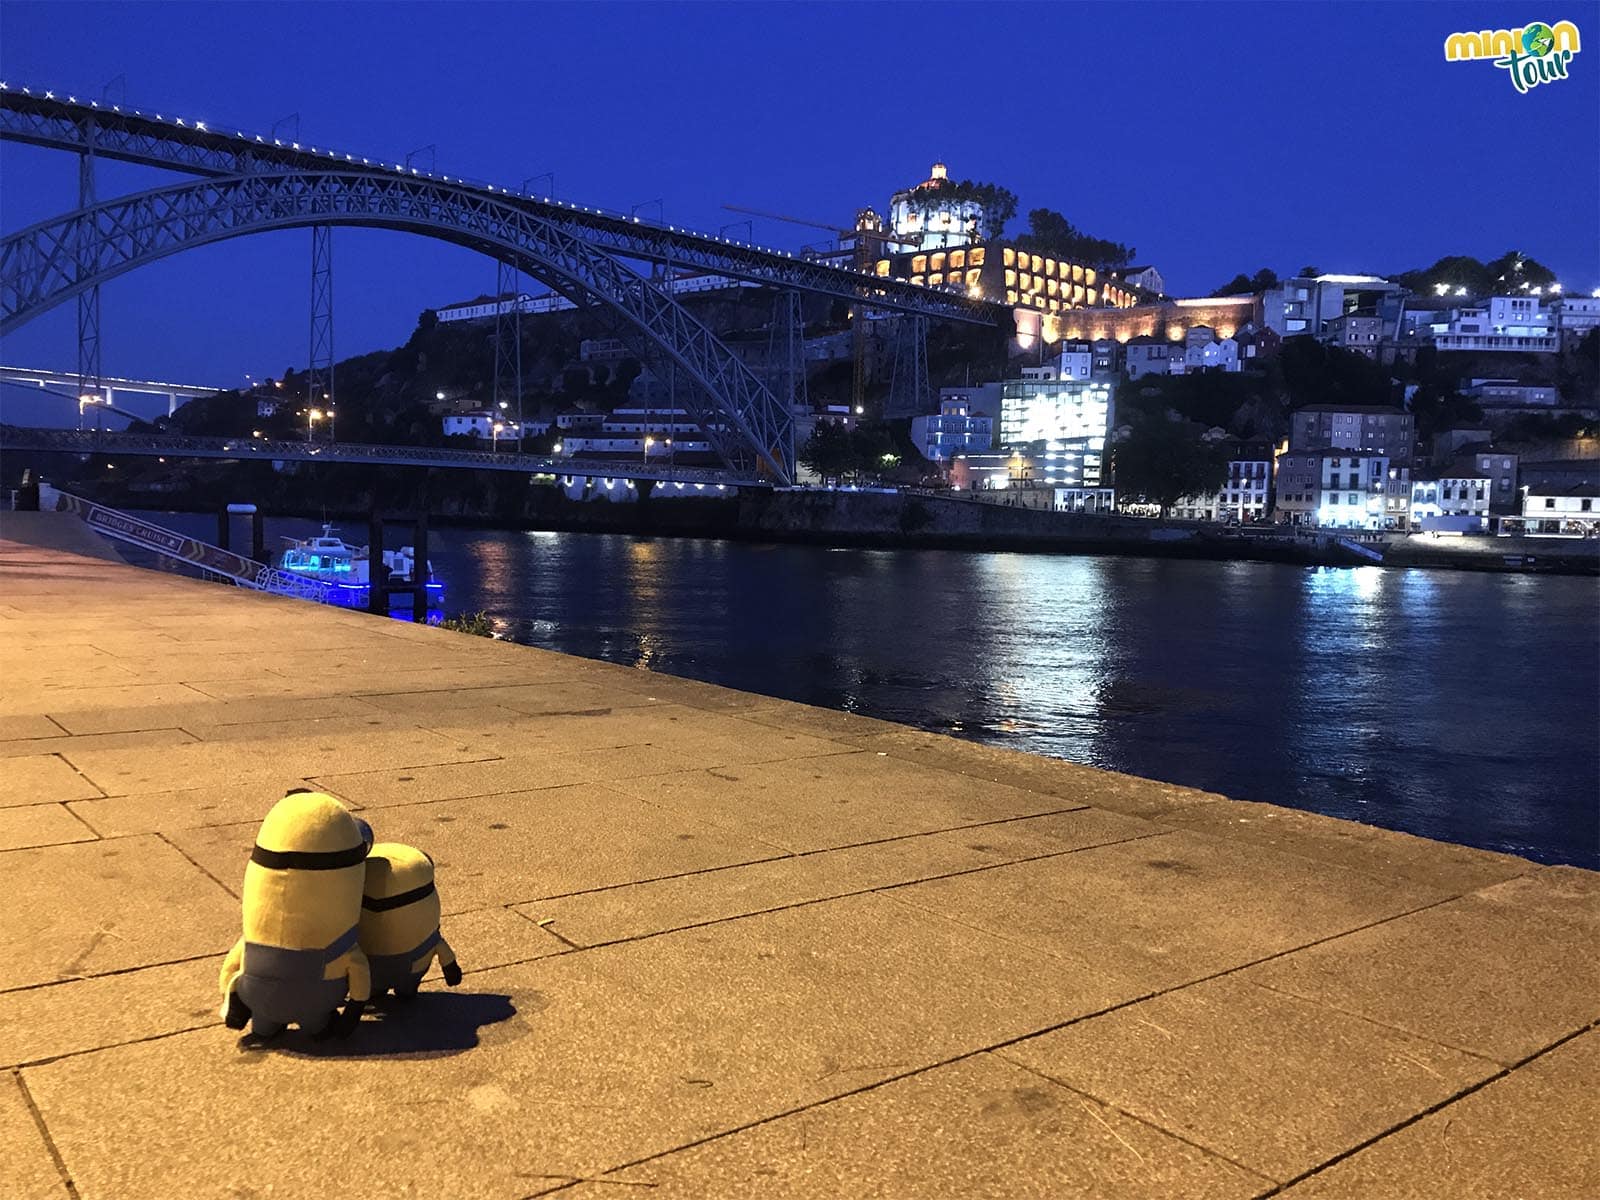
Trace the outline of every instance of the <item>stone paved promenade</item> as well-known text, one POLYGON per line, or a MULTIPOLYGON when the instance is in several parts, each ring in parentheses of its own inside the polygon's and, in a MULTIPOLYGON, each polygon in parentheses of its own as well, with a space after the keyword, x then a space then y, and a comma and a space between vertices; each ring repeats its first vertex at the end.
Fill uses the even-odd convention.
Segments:
POLYGON ((1529 1198, 1600 1196, 1600 878, 1510 858, 950 740, 852 716, 472 637, 226 589, 47 548, 72 544, 65 517, 4 514, 0 522, 0 914, 0 1197, 41 1197, 660 1197, 1529 1198), (239 928, 238 890, 258 820, 285 788, 310 782, 342 798, 387 838, 422 845, 437 859, 447 935, 468 974, 458 990, 431 979, 415 1006, 366 1021, 349 1042, 247 1045, 217 1020, 216 969, 239 928))

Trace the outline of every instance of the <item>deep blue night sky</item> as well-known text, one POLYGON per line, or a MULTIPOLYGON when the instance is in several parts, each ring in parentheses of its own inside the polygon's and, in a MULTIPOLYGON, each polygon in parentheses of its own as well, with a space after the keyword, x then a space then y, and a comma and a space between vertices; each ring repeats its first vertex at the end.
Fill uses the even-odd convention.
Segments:
MULTIPOLYGON (((1002 182, 1029 207, 1057 207, 1087 232, 1133 244, 1179 294, 1204 294, 1242 270, 1398 271, 1455 252, 1488 258, 1514 246, 1555 268, 1570 289, 1600 286, 1600 4, 1352 4, 741 4, 40 4, 9 0, 0 11, 0 77, 92 97, 122 74, 129 104, 259 133, 298 110, 302 142, 393 159, 433 142, 439 171, 511 184, 553 170, 559 196, 618 209, 661 198, 667 221, 711 230, 740 218, 719 208, 729 202, 847 225, 859 205, 879 206, 943 157, 954 175, 1002 182), (1488 63, 1445 63, 1441 43, 1450 31, 1574 20, 1585 40, 1568 80, 1520 94, 1488 63)), ((307 354, 309 232, 250 237, 183 255, 122 278, 103 291, 105 372, 225 385, 303 365, 307 354)), ((336 238, 337 347, 340 357, 404 342, 419 311, 492 289, 494 265, 455 248, 397 234, 339 230, 336 238)), ((76 168, 70 156, 4 145, 1 227, 8 232, 75 206, 76 168)), ((66 367, 76 362, 71 305, 41 316, 2 348, 6 363, 66 367)), ((102 169, 101 195, 159 184, 161 173, 111 164, 102 169)), ((757 240, 791 249, 826 237, 823 232, 757 221, 757 240)))

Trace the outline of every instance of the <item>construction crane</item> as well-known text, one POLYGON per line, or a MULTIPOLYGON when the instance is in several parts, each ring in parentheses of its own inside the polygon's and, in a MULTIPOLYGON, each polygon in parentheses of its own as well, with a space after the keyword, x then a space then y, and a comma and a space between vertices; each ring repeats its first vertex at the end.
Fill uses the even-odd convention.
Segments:
MULTIPOLYGON (((841 250, 845 239, 854 239, 853 265, 860 272, 868 272, 881 249, 889 245, 915 247, 920 243, 903 241, 883 233, 881 220, 872 209, 865 209, 859 214, 856 228, 846 228, 787 215, 724 203, 723 209, 771 220, 775 220, 828 231, 837 235, 841 250)), ((853 367, 851 404, 854 414, 865 412, 866 371, 865 366, 866 332, 864 306, 858 301, 851 309, 853 367)))

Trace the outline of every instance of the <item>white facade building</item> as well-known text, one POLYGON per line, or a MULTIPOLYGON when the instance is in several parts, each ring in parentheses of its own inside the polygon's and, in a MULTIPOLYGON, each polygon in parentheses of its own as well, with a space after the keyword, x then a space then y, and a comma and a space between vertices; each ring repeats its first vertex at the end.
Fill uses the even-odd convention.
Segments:
POLYGON ((1582 338, 1590 330, 1600 326, 1600 297, 1581 297, 1564 295, 1552 301, 1549 307, 1552 320, 1564 345, 1582 338))
POLYGON ((1558 390, 1553 386, 1522 384, 1514 380, 1473 378, 1461 394, 1474 400, 1484 409, 1505 408, 1545 408, 1558 405, 1561 401, 1558 390))
POLYGON ((1436 478, 1421 478, 1413 480, 1410 513, 1413 525, 1427 518, 1446 516, 1467 516, 1488 517, 1492 494, 1492 481, 1486 477, 1445 476, 1436 478))
POLYGON ((1578 485, 1569 487, 1528 489, 1523 495, 1522 514, 1527 532, 1537 534, 1555 534, 1586 537, 1600 535, 1600 489, 1590 485, 1578 485))
POLYGON ((1282 522, 1324 527, 1371 530, 1402 529, 1409 527, 1412 490, 1409 467, 1393 465, 1388 455, 1373 453, 1290 453, 1279 457, 1275 516, 1282 522))
POLYGON ((1102 481, 1104 446, 1109 432, 1112 408, 1111 385, 1101 381, 1066 381, 1044 377, 1003 381, 1001 389, 1000 445, 1004 448, 1029 448, 1040 464, 1038 482, 1066 486, 1099 485, 1102 481))
POLYGON ((891 200, 889 215, 890 230, 902 247, 908 245, 924 251, 966 246, 984 241, 987 235, 986 215, 982 206, 974 199, 956 199, 947 194, 953 190, 945 164, 935 163, 927 180, 911 188, 895 193, 891 200))
POLYGON ((1228 465, 1228 474, 1218 494, 1215 507, 1217 519, 1244 522, 1265 520, 1270 512, 1273 461, 1269 458, 1231 459, 1228 465))
POLYGON ((697 423, 681 408, 626 407, 617 409, 597 422, 592 419, 599 414, 581 414, 586 420, 581 427, 565 426, 572 431, 563 435, 558 453, 566 457, 582 454, 638 456, 643 460, 672 457, 688 453, 708 453, 711 447, 697 423))
POLYGON ((1112 514, 1116 511, 1115 492, 1112 488, 1073 487, 1054 489, 1052 509, 1059 512, 1112 514))
POLYGON ((1205 370, 1219 370, 1225 372, 1239 372, 1241 368, 1238 343, 1232 338, 1217 338, 1209 327, 1197 326, 1186 333, 1184 350, 1180 371, 1178 360, 1170 363, 1171 374, 1190 374, 1205 370))
POLYGON ((1449 309, 1442 320, 1435 320, 1430 327, 1433 342, 1440 351, 1556 352, 1560 343, 1548 312, 1543 309, 1538 298, 1530 296, 1495 296, 1486 303, 1449 309))

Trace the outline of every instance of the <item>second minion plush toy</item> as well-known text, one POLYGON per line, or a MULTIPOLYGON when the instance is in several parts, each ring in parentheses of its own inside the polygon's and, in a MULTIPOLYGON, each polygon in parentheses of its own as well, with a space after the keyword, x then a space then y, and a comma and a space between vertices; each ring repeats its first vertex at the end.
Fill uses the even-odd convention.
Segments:
POLYGON ((372 837, 370 828, 329 795, 298 789, 286 795, 266 814, 246 869, 242 893, 243 935, 230 951, 222 968, 223 1015, 228 1028, 243 1029, 248 1022, 257 1036, 273 1037, 293 1022, 312 1035, 350 1029, 370 991, 368 963, 357 942, 365 864, 372 837), (339 1008, 348 996, 351 1001, 341 1018, 339 1008))
POLYGON ((359 944, 370 965, 373 996, 381 996, 391 988, 400 999, 412 999, 435 957, 439 959, 446 985, 455 987, 463 977, 450 946, 440 935, 441 904, 434 884, 434 863, 425 852, 401 843, 380 843, 373 846, 365 865, 365 884, 361 902, 359 944))

